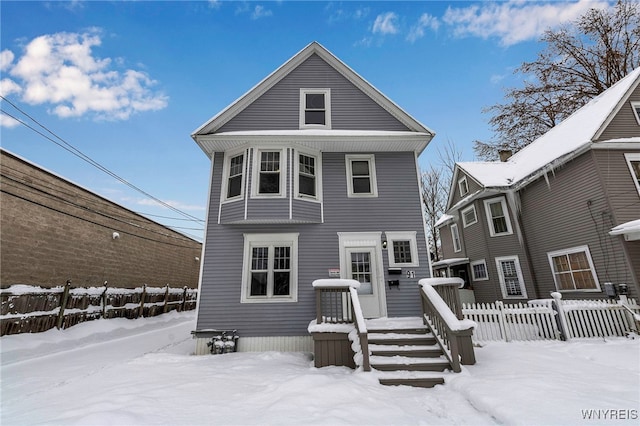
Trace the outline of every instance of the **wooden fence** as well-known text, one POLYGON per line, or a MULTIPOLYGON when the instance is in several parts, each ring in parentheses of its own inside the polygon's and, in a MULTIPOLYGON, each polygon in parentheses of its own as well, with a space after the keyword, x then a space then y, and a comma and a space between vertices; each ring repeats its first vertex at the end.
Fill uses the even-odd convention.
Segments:
POLYGON ((56 327, 60 329, 67 328, 82 322, 98 319, 151 317, 175 310, 182 311, 196 309, 197 290, 188 288, 154 287, 145 286, 132 289, 102 287, 72 288, 69 282, 64 286, 50 288, 22 285, 16 285, 0 290, 0 336, 11 334, 41 332, 56 327))
POLYGON ((614 300, 601 300, 593 301, 563 300, 559 297, 532 301, 525 303, 506 304, 500 301, 492 303, 463 304, 463 316, 476 322, 477 326, 474 330, 473 338, 475 342, 490 341, 515 341, 548 340, 618 336, 624 336, 632 332, 638 332, 640 307, 634 299, 627 299, 624 303, 614 300))

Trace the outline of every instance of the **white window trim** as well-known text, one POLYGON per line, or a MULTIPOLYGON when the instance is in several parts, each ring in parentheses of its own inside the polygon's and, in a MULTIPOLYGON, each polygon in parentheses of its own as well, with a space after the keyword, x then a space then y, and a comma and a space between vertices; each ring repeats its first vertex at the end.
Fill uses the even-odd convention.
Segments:
POLYGON ((527 299, 527 295, 526 288, 518 256, 516 254, 511 256, 504 256, 495 258, 496 266, 500 282, 501 289, 502 293, 504 299, 527 299), (505 280, 501 266, 500 261, 508 261, 513 260, 515 264, 516 270, 522 294, 521 296, 512 296, 507 294, 505 280))
POLYGON ((460 196, 463 197, 469 193, 469 190, 468 183, 465 175, 462 178, 458 180, 458 187, 460 196), (463 188, 463 183, 464 185, 464 191, 463 188))
POLYGON ((307 150, 295 149, 294 152, 294 190, 295 198, 307 201, 315 201, 319 202, 322 201, 322 156, 320 152, 307 150), (315 158, 316 197, 310 196, 306 194, 300 194, 299 189, 299 175, 300 171, 299 164, 299 154, 315 158))
POLYGON ((557 291, 562 292, 601 292, 601 288, 599 282, 595 266, 592 259, 588 245, 584 245, 550 252, 547 253, 549 263, 557 291), (567 255, 580 252, 584 252, 586 255, 596 288, 592 289, 567 289, 561 290, 557 280, 556 274, 554 269, 553 258, 562 255, 567 255))
POLYGON ((640 125, 640 115, 638 112, 638 108, 640 108, 640 102, 636 101, 633 101, 629 104, 631 104, 632 110, 638 124, 640 125))
POLYGON ((252 192, 252 198, 286 198, 286 182, 288 158, 287 157, 287 149, 283 148, 254 148, 253 153, 252 176, 251 180, 252 192), (280 152, 280 192, 276 194, 259 194, 261 152, 280 152))
POLYGON ((241 303, 286 303, 297 302, 298 296, 298 233, 245 234, 244 239, 243 262, 242 276, 241 299, 241 303), (251 264, 252 248, 258 245, 282 245, 291 247, 290 272, 290 286, 291 296, 249 296, 250 292, 251 278, 250 270, 251 264))
POLYGON ((246 178, 248 168, 247 161, 248 156, 245 149, 239 150, 225 152, 224 156, 223 171, 222 176, 223 176, 221 188, 221 197, 222 203, 236 201, 244 199, 246 178), (240 155, 243 155, 243 172, 241 182, 241 191, 239 196, 227 198, 227 193, 231 159, 240 155))
POLYGON ((471 273, 473 282, 474 281, 485 281, 489 280, 489 275, 487 266, 485 258, 480 260, 474 261, 470 263, 471 273), (476 277, 474 268, 472 268, 476 265, 480 265, 480 264, 484 265, 486 276, 482 278, 476 277))
POLYGON ((347 192, 349 198, 357 198, 378 197, 376 173, 375 158, 375 154, 347 154, 345 157, 347 181, 347 192), (353 188, 352 161, 369 161, 369 173, 371 192, 369 193, 354 193, 353 188))
POLYGON ((463 227, 465 228, 474 224, 478 222, 477 213, 476 208, 475 210, 475 205, 472 204, 472 205, 466 208, 461 210, 461 214, 463 223, 463 227), (470 222, 466 222, 465 212, 470 211, 473 210, 474 212, 474 221, 470 222))
POLYGON ((488 225, 491 238, 492 237, 508 235, 513 234, 509 212, 506 201, 504 197, 497 197, 489 199, 483 201, 488 225), (495 202, 500 202, 501 204, 506 222, 507 230, 506 232, 496 233, 494 228, 490 209, 489 204, 497 203, 495 202))
POLYGON ((300 88, 299 113, 299 128, 302 129, 314 128, 319 129, 331 129, 331 90, 327 88, 324 89, 320 88, 300 88), (306 94, 310 94, 312 93, 322 93, 325 98, 325 125, 317 124, 306 124, 305 121, 306 99, 306 94))
POLYGON ((634 186, 635 186, 637 190, 639 195, 640 195, 640 185, 638 182, 638 178, 640 178, 640 176, 636 176, 631 164, 632 161, 640 161, 640 153, 625 153, 624 155, 632 178, 634 182, 634 186))
POLYGON ((457 224, 452 224, 450 228, 452 237, 452 242, 454 250, 456 253, 461 251, 462 250, 460 236, 458 226, 457 224))
POLYGON ((394 232, 387 231, 385 234, 387 241, 387 246, 389 267, 418 267, 419 265, 416 231, 392 231, 394 232), (407 263, 395 263, 394 248, 393 241, 409 241, 410 243, 411 257, 412 261, 407 263))

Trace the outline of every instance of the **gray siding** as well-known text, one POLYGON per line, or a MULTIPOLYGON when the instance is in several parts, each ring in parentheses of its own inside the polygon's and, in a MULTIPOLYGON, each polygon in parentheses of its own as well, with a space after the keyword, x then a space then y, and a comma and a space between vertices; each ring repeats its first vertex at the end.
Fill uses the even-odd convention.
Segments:
POLYGON ((331 88, 331 109, 332 129, 349 130, 392 130, 402 131, 410 130, 368 96, 362 92, 320 57, 314 54, 285 77, 220 128, 218 132, 258 130, 291 130, 299 128, 299 112, 300 88, 331 88))
POLYGON ((619 111, 609 124, 605 130, 600 136, 599 140, 605 140, 640 136, 640 126, 634 115, 630 102, 635 101, 640 101, 640 86, 635 88, 628 100, 624 102, 619 111))
MULTIPOLYGON (((542 177, 521 191, 522 208, 525 213, 523 220, 532 261, 535 271, 540 297, 549 297, 549 293, 556 290, 547 255, 548 252, 584 245, 588 246, 594 263, 601 288, 604 282, 620 282, 629 273, 625 273, 628 269, 620 239, 609 236, 608 232, 613 226, 613 216, 594 161, 595 157, 592 152, 587 152, 557 170, 548 176, 549 186, 542 177)), ((565 298, 604 298, 604 292, 584 292, 577 291, 565 293, 565 298)))
MULTIPOLYGON (((402 153, 376 153, 375 160, 379 196, 375 198, 347 198, 345 153, 324 153, 322 167, 324 195, 324 224, 218 225, 217 220, 221 173, 221 155, 216 154, 207 231, 197 328, 237 329, 241 336, 306 335, 309 322, 315 317, 315 296, 310 282, 328 276, 328 269, 340 267, 338 232, 416 231, 420 266, 408 268, 415 271, 416 279, 407 279, 404 269, 402 275, 385 276, 384 280, 400 279, 400 288, 386 288, 388 316, 412 316, 420 313, 420 302, 417 283, 420 278, 429 276, 428 255, 424 234, 414 153, 402 153), (243 233, 261 233, 298 232, 298 303, 240 303, 243 247, 243 233)), ((387 251, 383 250, 382 256, 385 275, 388 268, 387 251)))
POLYGON ((459 191, 458 182, 464 176, 466 176, 468 186, 469 190, 468 194, 465 197, 478 191, 484 188, 478 184, 474 179, 465 173, 461 170, 458 171, 454 185, 451 203, 449 204, 452 206, 459 202, 462 198, 459 191))
POLYGON ((625 153, 640 153, 639 149, 615 150, 606 150, 598 149, 592 151, 593 159, 597 167, 604 189, 609 201, 613 218, 614 225, 616 225, 640 218, 640 195, 635 185, 633 177, 624 156, 625 153))

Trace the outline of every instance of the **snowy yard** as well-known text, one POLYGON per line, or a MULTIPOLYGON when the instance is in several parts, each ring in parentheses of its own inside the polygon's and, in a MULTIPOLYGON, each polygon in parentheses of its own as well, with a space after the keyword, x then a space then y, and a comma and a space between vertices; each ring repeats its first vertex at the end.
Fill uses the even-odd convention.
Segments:
POLYGON ((243 353, 213 356, 191 356, 194 345, 189 332, 195 328, 194 311, 136 320, 100 320, 81 324, 64 331, 51 330, 40 334, 5 336, 1 338, 1 424, 5 426, 38 424, 75 425, 107 425, 290 424, 366 425, 437 424, 516 424, 535 425, 558 424, 637 424, 640 406, 640 339, 594 339, 569 342, 492 343, 476 350, 478 364, 465 368, 464 373, 447 375, 447 384, 431 389, 381 386, 373 373, 356 373, 343 367, 313 368, 310 353, 243 353), (583 419, 590 415, 601 420, 583 419))

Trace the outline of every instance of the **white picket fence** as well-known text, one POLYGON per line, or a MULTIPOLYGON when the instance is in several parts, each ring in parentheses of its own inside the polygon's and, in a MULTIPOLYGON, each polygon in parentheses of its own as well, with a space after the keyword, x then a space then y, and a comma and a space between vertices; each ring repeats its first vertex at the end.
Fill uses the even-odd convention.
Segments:
POLYGON ((497 341, 525 341, 617 336, 624 336, 631 332, 637 332, 640 318, 640 307, 634 299, 628 299, 626 305, 629 310, 615 300, 586 301, 582 300, 562 300, 556 292, 556 298, 531 301, 525 303, 506 304, 502 302, 463 304, 462 310, 464 317, 478 323, 473 335, 474 342, 497 341))

